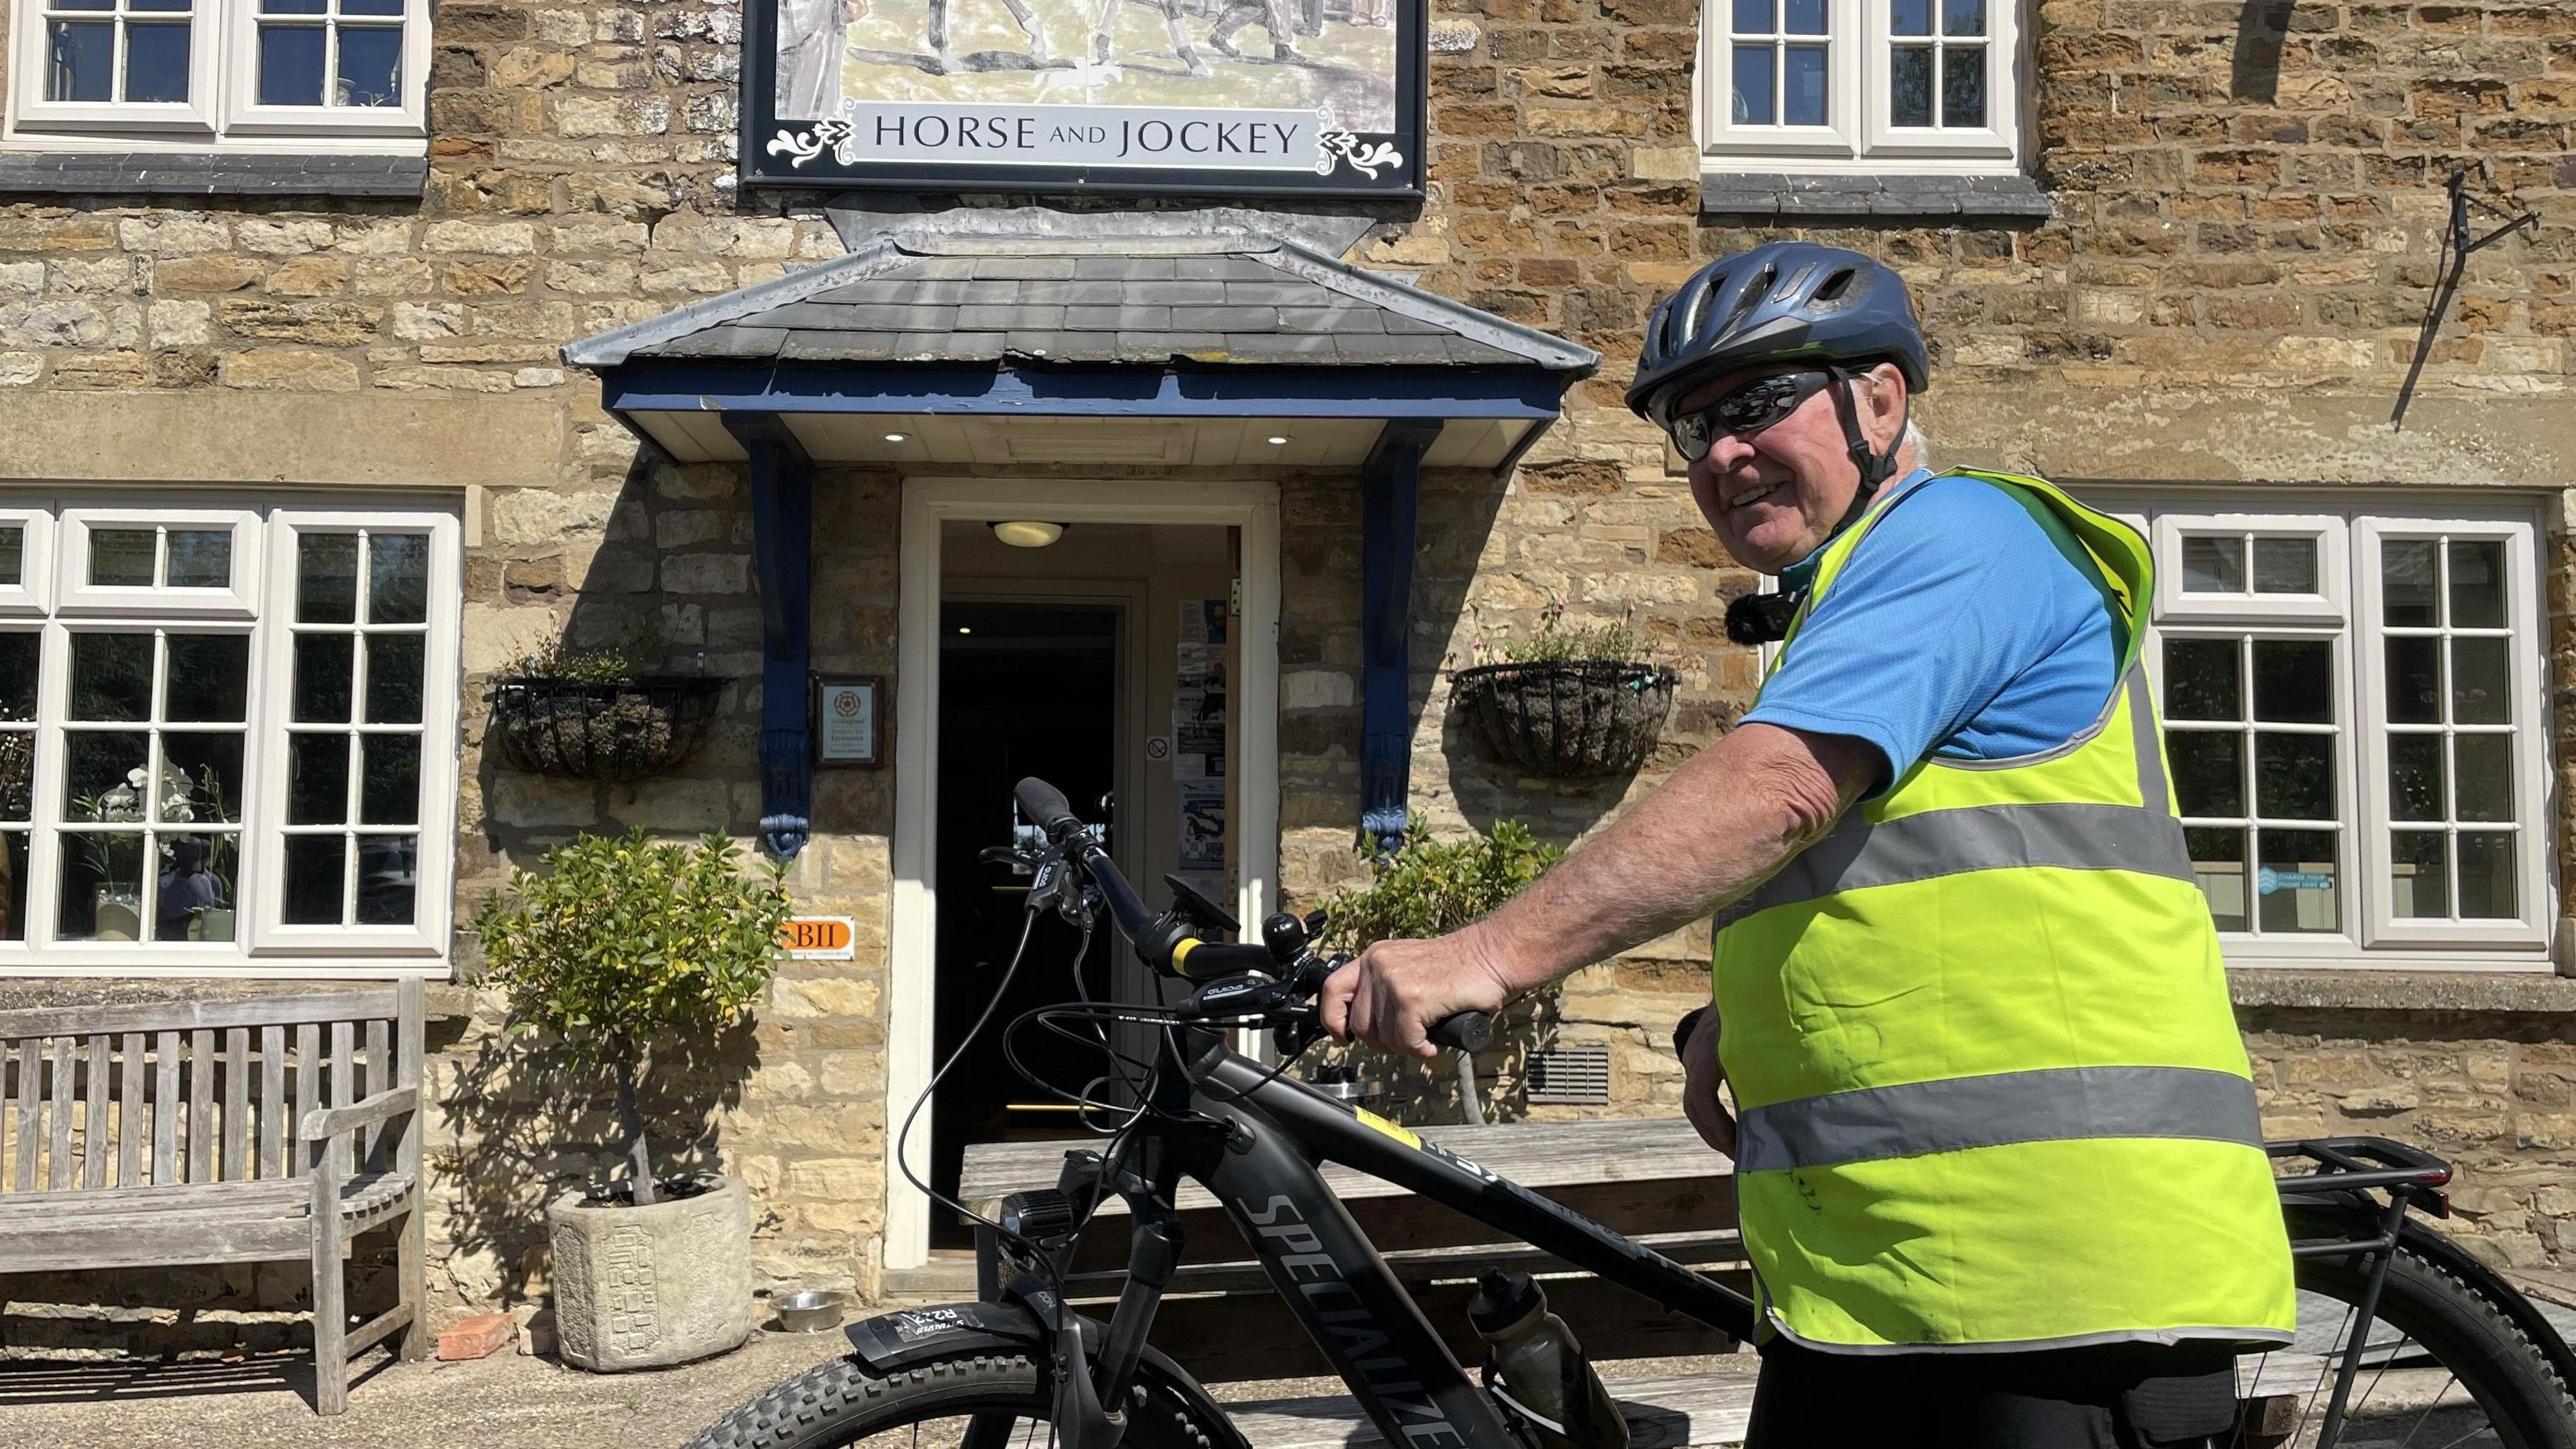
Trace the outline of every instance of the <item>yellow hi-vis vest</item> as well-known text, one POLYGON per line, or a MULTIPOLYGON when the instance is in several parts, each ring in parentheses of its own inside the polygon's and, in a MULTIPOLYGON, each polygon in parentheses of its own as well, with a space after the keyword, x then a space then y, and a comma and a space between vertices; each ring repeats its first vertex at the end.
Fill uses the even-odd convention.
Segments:
MULTIPOLYGON (((2295 1324, 2292 1262, 2215 932, 2170 800, 2160 729, 2139 655, 2152 595, 2152 559, 2139 535, 2039 480, 1955 469, 2003 489, 2040 516, 2054 515, 2091 558, 2126 629, 2119 687, 2086 733, 2047 753, 1990 761, 1923 759, 1716 920, 1713 971, 1723 1063, 1740 1108, 1737 1186, 1742 1230, 1768 1329, 1829 1352, 2032 1349, 2109 1342, 2286 1342, 2295 1324)), ((1798 623, 1827 592, 1867 531, 1912 494, 1897 495, 1827 546, 1798 623)), ((1796 622, 1774 668, 1794 667, 1796 622)))

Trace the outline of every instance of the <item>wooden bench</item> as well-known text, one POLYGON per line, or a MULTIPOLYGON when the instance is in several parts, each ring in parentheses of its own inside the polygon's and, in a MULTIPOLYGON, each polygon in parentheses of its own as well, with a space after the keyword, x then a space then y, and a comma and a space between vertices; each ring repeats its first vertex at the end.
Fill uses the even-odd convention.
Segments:
POLYGON ((346 1408, 348 1357, 393 1335, 404 1360, 427 1355, 421 1179, 422 986, 414 979, 387 988, 272 998, 3 1011, 0 1015, 0 1274, 309 1259, 312 1266, 317 1412, 333 1416, 346 1408), (393 1308, 351 1329, 344 1296, 344 1258, 357 1235, 385 1227, 397 1232, 400 1299, 393 1308))
MULTIPOLYGON (((1731 1163, 1705 1146, 1685 1120, 1656 1118, 1420 1127, 1420 1135, 1742 1291, 1748 1288, 1735 1218, 1731 1163)), ((1526 1245, 1505 1240, 1481 1223, 1353 1169, 1327 1165, 1325 1179, 1464 1363, 1481 1362, 1482 1350, 1465 1318, 1478 1270, 1511 1265, 1540 1276, 1553 1309, 1566 1319, 1592 1359, 1606 1360, 1729 1352, 1726 1336, 1526 1245)), ((1184 1262, 1158 1312, 1151 1339, 1205 1381, 1324 1375, 1331 1369, 1278 1298, 1235 1227, 1205 1188, 1189 1182, 1177 1201, 1185 1236, 1184 1262)), ((971 1145, 965 1152, 960 1198, 966 1202, 1054 1184, 1065 1150, 1100 1147, 1090 1140, 971 1145)), ((1119 1294, 1130 1244, 1123 1203, 1112 1200, 1087 1230, 1075 1254, 1066 1294, 1085 1311, 1104 1317, 1119 1294)))

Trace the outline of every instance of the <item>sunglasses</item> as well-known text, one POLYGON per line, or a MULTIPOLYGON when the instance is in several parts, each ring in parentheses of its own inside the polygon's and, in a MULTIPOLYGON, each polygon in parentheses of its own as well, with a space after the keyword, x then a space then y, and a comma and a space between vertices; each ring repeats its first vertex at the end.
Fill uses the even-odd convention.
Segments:
POLYGON ((1724 394, 1703 408, 1673 417, 1666 426, 1675 447, 1687 461, 1696 462, 1704 458, 1722 432, 1748 437, 1781 421, 1834 380, 1835 374, 1825 369, 1787 373, 1754 379, 1724 394))

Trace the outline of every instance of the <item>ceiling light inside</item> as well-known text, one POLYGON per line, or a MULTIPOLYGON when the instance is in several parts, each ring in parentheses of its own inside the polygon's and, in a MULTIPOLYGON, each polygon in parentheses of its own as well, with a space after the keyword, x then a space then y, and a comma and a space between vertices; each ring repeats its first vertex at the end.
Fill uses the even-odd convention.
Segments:
POLYGON ((883 440, 890 444, 899 444, 908 440, 908 434, 901 432, 890 432, 883 435, 883 440))
POLYGON ((1065 524, 1029 520, 995 521, 990 525, 995 536, 1006 545, 1023 548, 1042 548, 1057 542, 1065 531, 1065 524))
POLYGON ((1273 435, 1265 439, 1270 446, 1284 446, 1290 441, 1288 437, 1283 435, 1273 435))

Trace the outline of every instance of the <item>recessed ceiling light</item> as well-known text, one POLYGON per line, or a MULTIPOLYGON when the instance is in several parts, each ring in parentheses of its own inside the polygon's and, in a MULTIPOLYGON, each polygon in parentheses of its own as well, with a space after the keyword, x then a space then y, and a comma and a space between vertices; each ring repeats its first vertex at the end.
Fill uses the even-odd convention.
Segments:
POLYGON ((1288 437, 1283 435, 1273 435, 1265 439, 1270 446, 1283 446, 1290 441, 1288 437))
POLYGON ((1066 530, 1066 524, 1032 520, 994 521, 990 526, 997 539, 1007 545, 1023 548, 1041 548, 1051 545, 1060 539, 1066 530))
POLYGON ((961 625, 957 627, 956 632, 961 635, 970 635, 972 631, 970 626, 961 625))
POLYGON ((900 432, 890 432, 883 435, 884 441, 891 444, 899 444, 908 440, 908 434, 900 432))

